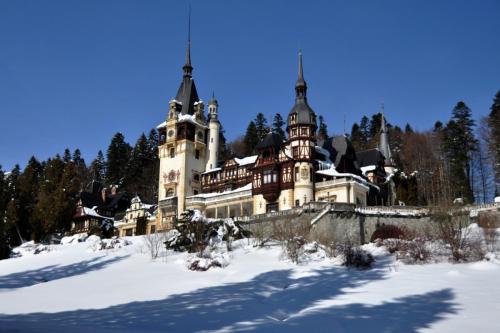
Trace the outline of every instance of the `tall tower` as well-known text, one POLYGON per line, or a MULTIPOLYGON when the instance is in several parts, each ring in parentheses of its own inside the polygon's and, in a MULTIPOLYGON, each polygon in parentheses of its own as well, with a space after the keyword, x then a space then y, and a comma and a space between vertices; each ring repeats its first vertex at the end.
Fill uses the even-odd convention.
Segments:
POLYGON ((304 79, 302 61, 302 54, 300 50, 299 53, 298 78, 295 85, 296 96, 294 105, 288 116, 287 125, 287 129, 289 140, 288 144, 292 153, 292 156, 295 161, 294 168, 294 205, 298 206, 314 200, 314 169, 313 165, 316 139, 315 133, 317 128, 316 115, 307 102, 307 85, 304 79))
POLYGON ((201 175, 205 170, 207 159, 205 137, 207 129, 207 124, 204 114, 204 105, 198 96, 194 80, 192 74, 193 68, 191 64, 190 47, 191 49, 190 33, 188 33, 188 40, 186 52, 186 62, 183 68, 183 77, 175 98, 169 102, 169 109, 166 121, 157 127, 159 134, 159 157, 160 161, 159 184, 159 212, 160 228, 170 227, 172 222, 185 210, 186 202, 186 197, 201 193, 201 175))
POLYGON ((210 170, 217 167, 217 165, 219 154, 219 143, 220 123, 218 119, 218 102, 215 98, 213 93, 210 101, 208 107, 209 111, 208 118, 208 128, 209 126, 208 135, 208 155, 206 167, 206 170, 210 170))

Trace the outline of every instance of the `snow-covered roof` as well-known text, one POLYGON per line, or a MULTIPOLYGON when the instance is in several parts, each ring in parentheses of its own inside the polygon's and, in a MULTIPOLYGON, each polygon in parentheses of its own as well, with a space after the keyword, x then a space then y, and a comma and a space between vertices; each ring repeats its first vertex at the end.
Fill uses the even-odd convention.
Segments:
POLYGON ((360 168, 364 176, 367 172, 376 170, 377 166, 375 165, 366 165, 368 166, 364 166, 360 168))
POLYGON ((258 157, 258 155, 255 155, 246 157, 239 159, 241 158, 236 158, 234 159, 237 164, 241 166, 250 164, 254 164, 256 161, 258 157))
POLYGON ((89 216, 98 217, 96 218, 110 219, 107 217, 101 216, 101 215, 97 213, 95 209, 96 207, 91 208, 85 207, 83 207, 83 211, 85 215, 89 216))
POLYGON ((365 185, 375 187, 373 188, 379 189, 379 187, 375 185, 361 177, 357 175, 349 173, 339 173, 336 169, 332 167, 332 168, 324 170, 319 170, 315 173, 320 174, 328 176, 337 177, 350 177, 356 180, 365 185))
POLYGON ((500 203, 500 196, 496 197, 495 196, 494 202, 496 203, 500 203))
POLYGON ((216 196, 229 194, 247 191, 252 189, 252 184, 250 183, 244 186, 233 190, 221 192, 203 193, 199 194, 189 197, 190 198, 205 198, 216 197, 216 196))
POLYGON ((208 170, 203 173, 204 174, 205 174, 218 171, 223 170, 219 167, 215 168, 213 168, 208 170))
MULTIPOLYGON (((178 121, 181 122, 189 122, 202 127, 207 127, 206 125, 199 123, 196 119, 196 115, 184 114, 178 114, 178 121)), ((155 128, 159 129, 165 127, 167 123, 167 121, 165 121, 161 123, 155 128)))

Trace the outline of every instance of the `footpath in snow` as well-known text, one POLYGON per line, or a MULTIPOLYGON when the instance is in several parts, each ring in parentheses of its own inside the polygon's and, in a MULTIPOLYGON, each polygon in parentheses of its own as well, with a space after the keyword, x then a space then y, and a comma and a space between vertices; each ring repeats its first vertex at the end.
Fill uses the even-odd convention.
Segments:
POLYGON ((230 264, 224 268, 213 268, 205 272, 189 271, 186 266, 187 254, 170 252, 167 257, 151 261, 140 237, 129 237, 115 249, 100 250, 91 242, 51 245, 36 255, 28 248, 21 257, 0 261, 0 332, 270 332, 472 332, 500 332, 500 326, 496 320, 500 307, 500 264, 485 261, 468 264, 456 264, 444 263, 408 266, 397 262, 382 249, 370 245, 365 246, 377 258, 373 268, 366 270, 349 269, 328 258, 319 258, 297 265, 282 259, 280 247, 255 248, 249 240, 241 240, 234 243, 234 251, 230 252, 230 264))

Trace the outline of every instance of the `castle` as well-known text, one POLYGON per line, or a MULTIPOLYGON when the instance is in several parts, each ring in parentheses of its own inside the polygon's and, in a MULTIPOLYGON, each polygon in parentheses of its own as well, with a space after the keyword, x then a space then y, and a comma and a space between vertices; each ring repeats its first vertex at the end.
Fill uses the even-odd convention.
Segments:
POLYGON ((256 215, 292 209, 314 201, 343 202, 361 206, 372 205, 388 205, 394 203, 393 186, 390 179, 394 171, 384 117, 382 117, 379 148, 356 152, 348 138, 344 135, 322 140, 317 139, 317 116, 308 103, 306 83, 303 72, 302 55, 299 51, 298 68, 298 78, 295 84, 295 103, 288 114, 286 130, 287 137, 284 141, 278 134, 270 132, 256 147, 257 155, 219 161, 219 141, 221 124, 218 115, 218 103, 213 95, 209 102, 206 116, 204 102, 199 98, 193 77, 190 52, 190 41, 188 43, 182 81, 175 98, 170 101, 166 120, 156 127, 159 133, 159 156, 160 162, 157 222, 160 228, 169 227, 186 209, 197 209, 205 213, 207 217, 220 218, 256 215))

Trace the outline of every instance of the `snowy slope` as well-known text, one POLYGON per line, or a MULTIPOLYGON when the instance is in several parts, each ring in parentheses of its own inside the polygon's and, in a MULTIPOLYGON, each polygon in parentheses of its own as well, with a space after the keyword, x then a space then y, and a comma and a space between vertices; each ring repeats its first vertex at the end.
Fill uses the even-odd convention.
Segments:
POLYGON ((244 240, 237 243, 229 267, 201 272, 189 271, 186 267, 186 254, 169 254, 167 258, 153 261, 148 257, 140 237, 129 237, 133 244, 116 250, 94 251, 87 242, 53 246, 51 252, 0 261, 0 332, 238 332, 242 331, 267 332, 466 332, 479 329, 483 332, 500 332, 496 316, 500 311, 500 265, 488 262, 455 265, 448 263, 408 266, 397 263, 378 249, 377 263, 373 269, 362 271, 345 268, 328 259, 296 265, 280 259, 281 250, 277 247, 265 249, 254 248, 244 240))

